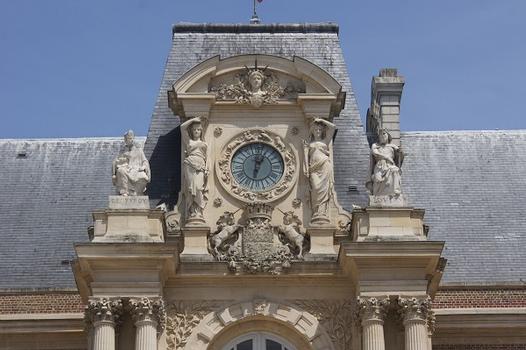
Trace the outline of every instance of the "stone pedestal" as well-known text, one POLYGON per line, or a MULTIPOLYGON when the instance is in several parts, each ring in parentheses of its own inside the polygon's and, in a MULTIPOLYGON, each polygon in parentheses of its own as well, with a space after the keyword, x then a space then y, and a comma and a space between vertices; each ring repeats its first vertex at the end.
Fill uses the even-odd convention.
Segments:
POLYGON ((386 308, 389 304, 389 298, 359 297, 358 300, 359 313, 362 327, 362 350, 385 350, 384 325, 384 321, 386 313, 386 308))
POLYGON ((195 258, 200 258, 212 261, 212 257, 208 250, 208 237, 210 233, 210 227, 206 226, 186 226, 182 228, 182 232, 184 237, 184 250, 180 255, 181 261, 187 260, 191 260, 195 258))
POLYGON ((307 233, 310 237, 310 243, 311 245, 309 253, 310 256, 315 255, 331 255, 335 256, 336 252, 334 248, 334 237, 335 227, 327 226, 311 226, 306 229, 307 233))
POLYGON ((358 241, 395 241, 399 240, 406 241, 418 241, 427 239, 423 224, 424 210, 410 207, 368 207, 363 209, 353 210, 352 231, 353 240, 358 241))
POLYGON ((149 200, 147 196, 109 196, 109 209, 93 211, 94 227, 94 233, 93 242, 164 242, 163 217, 163 212, 159 209, 149 209, 149 200))

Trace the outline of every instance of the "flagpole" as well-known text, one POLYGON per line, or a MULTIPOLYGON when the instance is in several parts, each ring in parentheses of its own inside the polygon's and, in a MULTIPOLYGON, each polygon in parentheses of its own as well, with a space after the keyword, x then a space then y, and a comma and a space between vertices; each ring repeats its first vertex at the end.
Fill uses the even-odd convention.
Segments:
POLYGON ((251 24, 259 24, 260 22, 260 20, 257 15, 256 8, 256 0, 253 0, 253 15, 250 21, 251 24))

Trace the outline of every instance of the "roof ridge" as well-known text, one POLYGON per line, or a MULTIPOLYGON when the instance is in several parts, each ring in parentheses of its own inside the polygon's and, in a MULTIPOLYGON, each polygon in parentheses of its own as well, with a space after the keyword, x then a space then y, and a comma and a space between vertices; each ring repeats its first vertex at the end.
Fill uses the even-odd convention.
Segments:
MULTIPOLYGON (((31 138, 23 139, 25 138, 15 139, 16 138, 8 139, 0 139, 0 143, 6 143, 10 142, 14 143, 21 142, 19 143, 26 142, 71 142, 96 141, 113 141, 122 140, 122 136, 117 136, 113 137, 90 137, 68 138, 31 138)), ((146 136, 135 136, 136 141, 146 141, 146 136)))
POLYGON ((497 133, 505 134, 504 133, 526 134, 526 129, 482 129, 480 130, 439 130, 417 131, 401 131, 401 135, 408 135, 431 134, 454 134, 458 135, 465 134, 488 133, 488 134, 492 133, 496 134, 497 133))

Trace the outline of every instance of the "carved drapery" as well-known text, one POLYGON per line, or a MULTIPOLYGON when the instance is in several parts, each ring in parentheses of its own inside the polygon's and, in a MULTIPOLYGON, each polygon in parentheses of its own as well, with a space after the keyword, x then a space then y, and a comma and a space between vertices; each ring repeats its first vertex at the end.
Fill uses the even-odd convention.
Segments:
POLYGON ((353 311, 356 307, 351 300, 331 300, 315 299, 313 300, 296 300, 295 305, 308 312, 317 318, 320 323, 325 329, 336 349, 341 350, 352 349, 352 332, 354 321, 353 311))

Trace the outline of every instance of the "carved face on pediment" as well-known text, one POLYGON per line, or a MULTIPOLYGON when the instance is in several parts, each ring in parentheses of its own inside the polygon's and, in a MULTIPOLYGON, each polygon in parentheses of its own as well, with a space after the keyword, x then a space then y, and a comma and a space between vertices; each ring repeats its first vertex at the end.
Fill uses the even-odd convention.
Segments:
POLYGON ((329 104, 335 104, 332 114, 338 114, 343 106, 344 94, 341 90, 341 85, 330 75, 321 68, 306 60, 296 57, 292 60, 276 56, 260 55, 243 55, 221 59, 217 56, 201 63, 183 75, 168 92, 170 108, 178 115, 184 117, 190 107, 194 112, 196 101, 201 101, 204 105, 203 112, 209 112, 205 109, 219 103, 247 105, 256 108, 260 108, 266 105, 273 105, 283 102, 290 103, 299 102, 300 96, 306 95, 334 99, 329 104))

